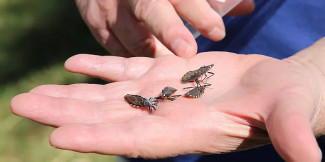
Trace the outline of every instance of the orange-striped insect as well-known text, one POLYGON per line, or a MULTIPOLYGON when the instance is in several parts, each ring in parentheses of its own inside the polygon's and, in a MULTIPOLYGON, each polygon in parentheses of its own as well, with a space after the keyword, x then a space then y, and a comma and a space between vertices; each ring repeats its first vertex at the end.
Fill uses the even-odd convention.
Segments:
POLYGON ((150 112, 153 110, 157 110, 158 106, 157 108, 158 100, 155 98, 145 98, 141 96, 137 95, 134 95, 128 94, 124 96, 124 98, 131 106, 138 107, 144 107, 149 109, 149 113, 150 112))
POLYGON ((183 75, 182 80, 183 83, 194 81, 198 84, 202 81, 211 77, 215 74, 211 72, 207 72, 214 66, 214 64, 210 64, 212 65, 203 66, 196 70, 190 71, 189 71, 183 75), (204 76, 206 77, 201 80, 199 80, 199 78, 203 75, 206 75, 204 76), (206 76, 208 75, 206 73, 212 74, 210 76, 206 76))
POLYGON ((198 98, 201 97, 202 93, 203 94, 206 87, 212 85, 210 84, 204 84, 206 85, 194 87, 192 90, 188 91, 185 95, 186 96, 194 98, 198 98))

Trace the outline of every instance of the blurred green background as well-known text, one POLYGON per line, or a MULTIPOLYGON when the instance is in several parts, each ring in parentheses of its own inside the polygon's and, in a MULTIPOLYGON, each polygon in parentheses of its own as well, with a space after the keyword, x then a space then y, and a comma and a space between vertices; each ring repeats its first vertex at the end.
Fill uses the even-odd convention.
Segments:
POLYGON ((28 162, 45 161, 61 162, 68 161, 78 162, 99 161, 111 162, 115 161, 115 157, 95 154, 83 154, 74 152, 55 149, 49 145, 48 138, 53 128, 41 125, 35 122, 16 116, 11 113, 9 105, 11 98, 18 94, 26 92, 37 86, 45 84, 55 84, 90 83, 98 83, 103 84, 105 82, 82 75, 69 73, 64 70, 63 66, 66 59, 75 54, 82 53, 90 53, 102 55, 109 55, 94 39, 81 18, 73 1, 65 1, 61 0, 55 1, 33 0, 0 0, 0 124, 0 162, 17 162, 24 161, 28 162))

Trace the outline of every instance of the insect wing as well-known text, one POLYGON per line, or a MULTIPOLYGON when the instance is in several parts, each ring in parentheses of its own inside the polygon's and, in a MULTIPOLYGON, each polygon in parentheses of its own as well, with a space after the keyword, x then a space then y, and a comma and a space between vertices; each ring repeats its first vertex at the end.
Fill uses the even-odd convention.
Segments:
POLYGON ((124 99, 131 105, 137 107, 147 107, 146 100, 144 97, 137 95, 132 95, 128 94, 124 96, 124 99))
POLYGON ((197 70, 193 71, 189 71, 183 75, 182 80, 183 83, 189 82, 199 77, 197 75, 197 70))
POLYGON ((196 87, 186 93, 185 95, 191 97, 195 98, 199 98, 204 92, 205 87, 196 87))

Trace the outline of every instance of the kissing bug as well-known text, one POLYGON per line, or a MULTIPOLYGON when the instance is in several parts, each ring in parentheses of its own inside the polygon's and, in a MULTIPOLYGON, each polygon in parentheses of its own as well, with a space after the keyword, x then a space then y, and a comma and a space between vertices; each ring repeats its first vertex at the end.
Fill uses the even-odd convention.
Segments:
POLYGON ((149 109, 149 113, 150 111, 151 113, 152 109, 157 110, 158 102, 157 104, 158 100, 155 98, 148 98, 150 99, 146 98, 142 97, 143 96, 135 95, 128 94, 124 96, 124 99, 131 105, 135 107, 144 107, 149 109))
POLYGON ((183 83, 193 81, 197 84, 197 87, 202 87, 202 85, 199 83, 203 82, 204 85, 203 86, 204 88, 188 87, 182 89, 194 88, 195 89, 190 90, 194 92, 198 90, 203 89, 201 94, 197 97, 200 97, 204 92, 205 86, 209 86, 212 85, 205 82, 204 84, 204 80, 206 80, 214 75, 215 74, 211 72, 207 72, 214 66, 214 64, 210 64, 212 65, 203 66, 196 70, 185 73, 183 77, 182 76, 182 81, 183 83), (205 75, 205 77, 201 80, 197 79, 203 75, 205 75), (212 74, 210 76, 206 76, 208 75, 206 73, 212 74))
POLYGON ((199 83, 199 82, 198 78, 202 76, 204 73, 205 77, 205 78, 200 81, 202 81, 209 78, 215 74, 211 72, 208 72, 211 68, 215 65, 214 64, 210 64, 212 65, 203 66, 198 69, 193 71, 189 71, 183 75, 182 80, 183 84, 184 83, 192 81, 195 81, 198 85, 199 83), (209 76, 209 77, 206 75, 207 72, 212 75, 209 76))
MULTIPOLYGON (((185 95, 186 96, 194 98, 198 98, 203 94, 206 87, 212 85, 210 84, 204 84, 206 85, 194 87, 192 90, 188 91, 185 95)), ((191 86, 190 88, 192 88, 191 86)))
POLYGON ((173 93, 177 91, 178 90, 172 87, 166 86, 168 87, 166 87, 162 90, 162 94, 160 96, 156 97, 156 99, 160 99, 162 100, 166 99, 172 101, 174 101, 176 98, 182 96, 180 95, 175 95, 171 96, 173 93))

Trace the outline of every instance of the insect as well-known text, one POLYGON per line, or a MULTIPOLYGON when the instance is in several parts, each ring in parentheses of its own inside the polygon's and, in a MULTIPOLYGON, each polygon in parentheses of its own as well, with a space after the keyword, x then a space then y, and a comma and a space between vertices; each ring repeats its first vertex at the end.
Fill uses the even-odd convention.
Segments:
POLYGON ((206 85, 194 87, 192 90, 188 91, 185 95, 186 96, 194 98, 198 98, 203 94, 206 87, 212 85, 210 84, 206 84, 206 85))
POLYGON ((170 96, 177 91, 177 89, 172 87, 166 86, 168 87, 166 87, 162 90, 162 94, 159 96, 155 98, 157 99, 162 99, 160 100, 168 99, 166 100, 174 101, 176 98, 182 96, 180 95, 176 95, 170 96))
POLYGON ((193 71, 189 71, 183 75, 182 80, 183 84, 184 83, 192 81, 195 81, 198 85, 200 81, 200 80, 198 78, 202 76, 204 74, 205 76, 201 81, 202 81, 209 78, 215 74, 211 72, 208 72, 214 65, 215 64, 210 64, 212 65, 203 66, 198 69, 193 71), (210 74, 212 75, 208 76, 207 76, 207 72, 210 74))
POLYGON ((137 95, 134 95, 128 94, 124 96, 124 99, 131 105, 135 107, 144 107, 149 109, 149 113, 150 112, 154 109, 155 110, 157 110, 158 106, 157 103, 158 105, 158 100, 155 98, 145 98, 141 96, 137 95))

